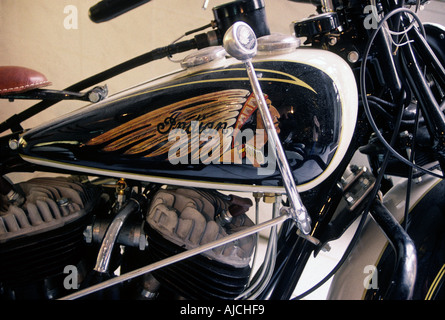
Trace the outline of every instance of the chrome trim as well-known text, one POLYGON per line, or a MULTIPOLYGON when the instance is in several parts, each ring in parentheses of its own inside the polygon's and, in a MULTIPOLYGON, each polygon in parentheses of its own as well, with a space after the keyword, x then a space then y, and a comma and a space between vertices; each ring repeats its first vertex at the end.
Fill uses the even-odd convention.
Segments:
POLYGON ((118 237, 120 231, 128 217, 133 213, 139 210, 140 206, 138 202, 134 199, 130 199, 125 206, 121 209, 112 222, 108 228, 101 245, 95 265, 94 270, 100 273, 107 273, 110 261, 114 246, 118 237))

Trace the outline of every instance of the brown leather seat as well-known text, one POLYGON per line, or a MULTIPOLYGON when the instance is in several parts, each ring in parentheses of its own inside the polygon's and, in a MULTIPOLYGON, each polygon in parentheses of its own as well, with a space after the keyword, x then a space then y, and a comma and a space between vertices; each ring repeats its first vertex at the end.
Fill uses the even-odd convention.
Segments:
POLYGON ((51 84, 43 74, 37 71, 23 67, 17 66, 0 66, 0 95, 19 93, 25 92, 30 90, 39 88, 51 85, 51 84))

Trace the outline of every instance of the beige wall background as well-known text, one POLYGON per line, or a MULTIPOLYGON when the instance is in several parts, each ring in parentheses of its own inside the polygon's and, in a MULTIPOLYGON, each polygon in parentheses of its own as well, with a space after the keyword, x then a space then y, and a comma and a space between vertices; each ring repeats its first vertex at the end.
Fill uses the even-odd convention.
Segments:
MULTIPOLYGON (((100 0, 0 0, 0 64, 25 66, 42 72, 53 84, 51 88, 62 89, 87 77, 124 61, 161 46, 167 45, 187 31, 208 24, 213 18, 212 7, 225 3, 231 0, 211 0, 207 10, 202 9, 203 0, 154 0, 113 20, 98 24, 92 22, 88 16, 88 9, 100 0), (77 10, 77 28, 66 28, 74 25, 72 20, 73 8, 77 10)), ((295 3, 285 0, 266 0, 266 10, 270 27, 272 32, 290 33, 289 26, 291 22, 305 17, 315 12, 315 6, 295 3)), ((111 95, 126 88, 180 68, 177 64, 164 59, 143 66, 106 81, 111 95)), ((42 122, 85 105, 84 102, 71 101, 60 103, 23 123, 26 128, 34 126, 42 122)), ((32 105, 35 101, 12 101, 0 100, 0 122, 32 105)))

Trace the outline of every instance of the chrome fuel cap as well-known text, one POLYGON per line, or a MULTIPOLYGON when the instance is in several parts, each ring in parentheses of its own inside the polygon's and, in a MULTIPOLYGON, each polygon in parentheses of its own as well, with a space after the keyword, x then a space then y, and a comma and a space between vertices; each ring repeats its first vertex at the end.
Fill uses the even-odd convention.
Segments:
POLYGON ((301 40, 293 36, 279 33, 273 33, 273 34, 262 37, 258 39, 258 55, 269 55, 290 53, 300 46, 301 40))
POLYGON ((223 47, 219 46, 212 46, 214 47, 209 47, 201 49, 187 56, 183 59, 181 63, 181 67, 185 69, 198 68, 200 69, 213 68, 224 65, 225 61, 226 52, 223 47))

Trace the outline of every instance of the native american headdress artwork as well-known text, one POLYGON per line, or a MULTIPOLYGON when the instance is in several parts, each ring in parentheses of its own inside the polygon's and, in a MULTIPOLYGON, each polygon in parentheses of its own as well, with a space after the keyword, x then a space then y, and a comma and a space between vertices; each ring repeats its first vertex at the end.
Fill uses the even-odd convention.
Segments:
MULTIPOLYGON (((176 102, 166 106, 158 108, 114 128, 88 141, 86 146, 100 146, 104 152, 121 151, 127 155, 140 155, 144 157, 153 157, 163 155, 167 156, 168 152, 177 141, 169 140, 169 133, 175 129, 180 129, 190 135, 193 121, 199 122, 199 132, 203 133, 207 129, 212 129, 212 133, 216 131, 221 139, 211 139, 207 141, 186 141, 190 144, 196 142, 199 146, 199 150, 195 150, 195 155, 190 148, 189 152, 192 159, 198 157, 204 147, 207 152, 216 147, 221 148, 216 155, 221 156, 227 152, 237 152, 240 148, 232 144, 228 145, 221 142, 224 138, 236 136, 246 122, 254 113, 257 109, 255 98, 248 90, 238 89, 229 89, 205 94, 176 102)), ((262 121, 257 120, 257 127, 263 128, 262 121)), ((279 113, 273 107, 275 116, 279 113)))

